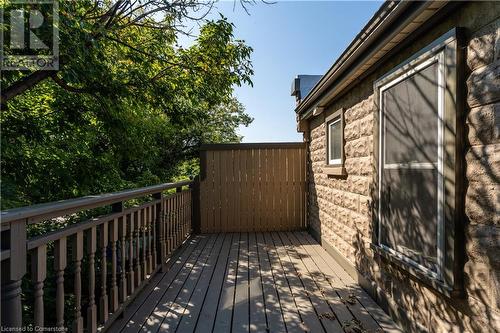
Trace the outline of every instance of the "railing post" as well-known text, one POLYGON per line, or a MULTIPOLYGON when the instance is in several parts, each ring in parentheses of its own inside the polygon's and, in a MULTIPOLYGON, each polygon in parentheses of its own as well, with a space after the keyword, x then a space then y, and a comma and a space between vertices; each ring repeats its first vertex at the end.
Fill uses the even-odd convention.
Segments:
POLYGON ((191 225, 192 233, 197 234, 201 233, 201 226, 200 203, 200 176, 196 176, 190 186, 191 190, 192 190, 191 195, 191 225))
POLYGON ((26 236, 26 220, 18 220, 10 223, 9 229, 2 232, 2 250, 10 249, 10 258, 6 260, 2 261, 1 284, 1 328, 22 328, 22 322, 21 287, 22 278, 26 273, 26 259, 27 255, 26 236))

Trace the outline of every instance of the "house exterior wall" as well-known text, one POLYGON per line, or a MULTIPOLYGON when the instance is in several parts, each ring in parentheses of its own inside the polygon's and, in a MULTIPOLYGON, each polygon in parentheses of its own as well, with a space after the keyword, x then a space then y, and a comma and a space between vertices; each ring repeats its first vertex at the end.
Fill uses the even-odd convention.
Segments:
POLYGON ((415 42, 384 63, 371 75, 339 98, 322 114, 309 121, 308 143, 308 224, 313 234, 322 241, 324 245, 343 258, 361 283, 394 318, 408 331, 451 332, 500 332, 500 119, 500 3, 466 3, 456 8, 415 42), (466 136, 457 140, 466 140, 467 152, 465 157, 466 177, 465 212, 466 216, 464 282, 466 297, 449 298, 425 285, 404 271, 374 254, 370 246, 372 239, 372 193, 375 179, 373 146, 375 109, 373 93, 373 82, 453 27, 464 27, 466 34, 466 95, 466 136), (326 127, 323 118, 344 107, 345 166, 347 177, 332 177, 323 172, 326 162, 326 127))

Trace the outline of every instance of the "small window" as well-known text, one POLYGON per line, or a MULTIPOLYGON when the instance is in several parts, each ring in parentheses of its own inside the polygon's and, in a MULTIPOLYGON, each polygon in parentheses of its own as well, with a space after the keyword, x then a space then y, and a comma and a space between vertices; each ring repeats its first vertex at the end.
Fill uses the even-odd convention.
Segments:
POLYGON ((455 187, 457 192, 461 185, 456 182, 457 163, 455 158, 456 112, 456 69, 457 49, 455 36, 449 33, 422 52, 376 82, 375 87, 378 105, 378 148, 376 152, 378 172, 378 200, 377 204, 378 234, 376 244, 381 254, 397 260, 411 272, 430 281, 433 286, 440 285, 444 286, 441 290, 456 289, 453 266, 455 236, 453 224, 456 218, 454 191, 446 190, 446 186, 455 187))
POLYGON ((341 123, 340 118, 338 118, 328 123, 328 164, 333 165, 337 165, 341 164, 341 154, 342 154, 341 150, 342 142, 341 144, 342 137, 341 130, 341 123))
POLYGON ((344 161, 344 149, 343 132, 344 128, 343 109, 339 109, 325 118, 326 132, 326 158, 324 172, 329 175, 336 176, 346 176, 345 168, 343 167, 344 161))

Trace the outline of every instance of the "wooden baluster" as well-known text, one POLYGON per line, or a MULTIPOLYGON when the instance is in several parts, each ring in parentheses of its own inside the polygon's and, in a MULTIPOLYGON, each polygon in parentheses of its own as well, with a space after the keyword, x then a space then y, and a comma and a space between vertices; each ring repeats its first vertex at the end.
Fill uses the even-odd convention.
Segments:
POLYGON ((168 213, 169 217, 170 237, 170 254, 175 248, 175 223, 174 198, 173 196, 169 198, 168 205, 169 203, 168 213))
POLYGON ((188 205, 187 209, 188 217, 188 233, 190 236, 193 232, 193 205, 192 207, 193 202, 193 198, 194 192, 193 187, 190 187, 188 194, 188 205))
POLYGON ((141 230, 143 223, 141 213, 141 209, 133 213, 135 222, 134 236, 136 241, 135 256, 135 274, 136 286, 140 286, 142 278, 141 255, 141 243, 140 245, 141 237, 141 230))
POLYGON ((179 247, 183 240, 182 229, 183 218, 182 205, 182 192, 179 192, 178 197, 178 245, 179 247))
POLYGON ((191 215, 191 208, 190 203, 191 189, 187 189, 189 190, 186 193, 186 238, 190 235, 191 231, 191 227, 190 229, 191 223, 190 224, 191 215))
POLYGON ((178 247, 179 235, 179 215, 178 198, 178 194, 176 194, 174 198, 174 244, 174 249, 178 247))
POLYGON ((148 226, 148 220, 147 213, 148 207, 146 207, 140 210, 142 221, 142 280, 146 280, 148 272, 147 252, 148 248, 147 243, 148 245, 148 232, 147 234, 148 226))
POLYGON ((187 220, 188 216, 187 211, 187 195, 186 197, 187 191, 184 191, 183 194, 183 216, 184 214, 183 221, 183 239, 185 239, 187 235, 187 220))
POLYGON ((177 230, 176 225, 176 207, 175 194, 171 199, 171 206, 170 210, 171 216, 172 236, 172 252, 177 247, 176 240, 176 234, 177 230))
POLYGON ((99 311, 100 309, 100 322, 105 323, 108 319, 108 306, 107 283, 107 257, 108 235, 108 222, 104 222, 100 227, 100 236, 101 260, 101 293, 99 311))
POLYGON ((163 263, 166 256, 166 232, 165 225, 163 222, 163 199, 161 193, 153 194, 153 198, 160 201, 154 205, 153 210, 153 264, 155 269, 158 263, 158 259, 156 245, 157 238, 158 236, 159 248, 159 261, 162 268, 163 268, 163 263), (158 225, 158 234, 155 232, 158 225))
POLYGON ((188 195, 187 197, 188 191, 185 191, 184 194, 184 231, 183 238, 186 238, 188 234, 188 195))
POLYGON ((89 257, 89 303, 87 309, 87 331, 93 333, 97 331, 97 308, 95 302, 95 254, 97 246, 96 237, 96 227, 92 227, 88 232, 87 244, 89 257))
POLYGON ((171 206, 170 209, 171 222, 172 234, 172 252, 176 247, 176 212, 175 207, 176 209, 175 202, 175 196, 173 196, 170 201, 171 206))
POLYGON ((179 194, 178 203, 179 209, 179 246, 183 241, 183 216, 183 195, 181 191, 179 194))
POLYGON ((186 239, 191 233, 191 187, 186 193, 186 239))
POLYGON ((184 235, 185 227, 184 225, 185 223, 184 201, 184 192, 180 192, 179 197, 179 210, 180 216, 179 220, 180 226, 179 225, 180 233, 179 231, 180 236, 179 238, 180 242, 178 243, 182 243, 184 239, 185 233, 184 235))
POLYGON ((64 300, 64 271, 66 267, 67 263, 67 238, 63 237, 55 242, 54 255, 54 268, 56 276, 56 327, 60 328, 64 327, 64 309, 65 305, 64 300))
POLYGON ((34 285, 34 325, 40 327, 44 327, 44 303, 43 298, 44 290, 43 292, 44 281, 46 277, 46 261, 47 257, 46 255, 47 245, 42 245, 33 250, 32 261, 31 259, 32 269, 32 277, 34 285))
POLYGON ((126 242, 127 228, 127 216, 125 215, 120 217, 118 221, 119 225, 119 237, 121 241, 120 250, 120 264, 121 268, 120 275, 120 286, 119 290, 120 294, 120 302, 124 303, 128 295, 127 290, 127 272, 126 268, 127 252, 126 242))
POLYGON ((135 286, 134 281, 134 246, 134 213, 129 213, 131 214, 127 215, 129 222, 128 238, 129 244, 129 261, 128 281, 129 289, 128 287, 129 294, 133 294, 135 286))
POLYGON ((189 233, 189 216, 190 218, 189 209, 189 198, 190 190, 187 190, 185 193, 185 235, 186 239, 189 233))
POLYGON ((172 249, 174 248, 173 225, 174 220, 172 216, 173 216, 172 211, 172 197, 169 197, 165 202, 165 213, 166 223, 168 230, 167 238, 168 240, 168 248, 167 255, 171 255, 169 254, 172 253, 172 249))
MULTIPOLYGON (((156 268, 158 262, 157 245, 157 236, 160 248, 159 255, 160 253, 160 261, 163 256, 163 246, 165 243, 161 241, 163 237, 164 242, 164 233, 162 236, 162 231, 164 231, 161 226, 162 224, 161 215, 162 213, 161 202, 160 200, 160 204, 155 204, 153 207, 153 218, 152 222, 153 224, 152 228, 153 234, 153 242, 152 246, 153 246, 152 252, 153 269, 157 269, 156 268)), ((161 193, 157 194, 152 196, 156 199, 161 199, 161 193)))
POLYGON ((117 251, 118 241, 119 219, 115 218, 112 223, 111 230, 111 244, 112 264, 111 287, 111 309, 113 313, 118 309, 119 303, 119 296, 117 282, 117 251))
POLYGON ((164 212, 163 216, 165 221, 164 222, 164 223, 166 227, 167 249, 166 254, 167 256, 171 253, 172 249, 172 229, 171 208, 171 198, 167 197, 164 202, 164 212))
POLYGON ((177 247, 178 238, 178 232, 179 232, 178 228, 179 218, 179 214, 178 216, 179 210, 177 204, 178 204, 177 199, 177 193, 174 197, 174 207, 173 211, 174 215, 174 249, 178 248, 177 247))
POLYGON ((185 228, 184 224, 185 222, 184 201, 184 192, 181 192, 179 197, 180 205, 180 245, 184 240, 184 236, 185 236, 184 232, 185 228))
POLYGON ((154 268, 153 265, 153 258, 154 244, 154 240, 153 236, 154 232, 153 213, 154 207, 153 205, 148 207, 147 211, 148 219, 147 217, 148 229, 148 259, 147 257, 148 263, 148 269, 146 273, 151 274, 154 268))
POLYGON ((83 319, 81 315, 81 261, 83 257, 83 232, 82 231, 75 233, 73 248, 73 257, 75 268, 74 286, 75 300, 75 305, 74 314, 75 316, 73 324, 73 331, 78 333, 83 332, 83 319))

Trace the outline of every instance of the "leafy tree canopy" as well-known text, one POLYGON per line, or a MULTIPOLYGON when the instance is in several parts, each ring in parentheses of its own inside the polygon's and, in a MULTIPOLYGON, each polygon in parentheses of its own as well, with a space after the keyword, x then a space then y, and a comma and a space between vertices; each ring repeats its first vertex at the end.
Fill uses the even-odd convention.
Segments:
POLYGON ((234 26, 222 16, 216 20, 192 18, 193 13, 210 10, 209 4, 192 1, 140 1, 81 0, 77 1, 60 1, 60 70, 56 72, 2 72, 1 160, 2 174, 2 209, 158 183, 196 172, 195 157, 200 144, 216 142, 240 142, 236 129, 241 125, 248 125, 252 120, 244 111, 243 106, 232 96, 234 85, 251 84, 252 69, 250 59, 252 49, 233 36, 234 26), (201 24, 200 32, 192 46, 184 48, 177 45, 179 35, 183 33, 182 23, 197 19, 201 24))

